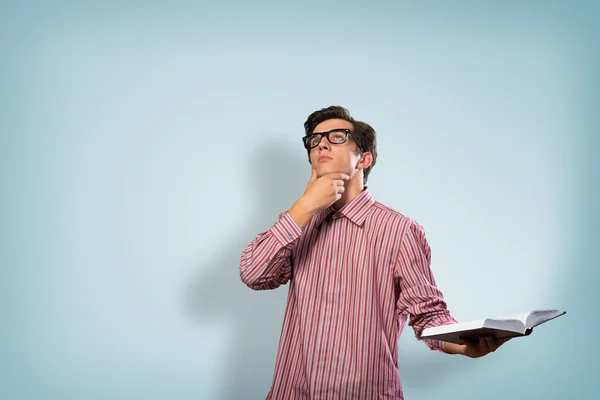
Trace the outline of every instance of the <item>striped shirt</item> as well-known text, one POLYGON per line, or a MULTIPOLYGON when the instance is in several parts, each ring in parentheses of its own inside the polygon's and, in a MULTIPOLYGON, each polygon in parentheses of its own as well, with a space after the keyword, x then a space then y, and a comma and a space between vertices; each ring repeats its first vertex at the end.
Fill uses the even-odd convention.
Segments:
MULTIPOLYGON (((374 200, 367 186, 360 194, 337 211, 332 207, 316 213, 304 229, 299 228, 287 211, 281 214, 272 228, 258 235, 241 254, 240 279, 253 290, 274 289, 289 282, 289 290, 272 385, 266 399, 403 399, 398 363, 397 343, 408 318, 418 340, 424 328, 456 322, 447 309, 442 292, 437 288, 430 266, 431 252, 422 227, 413 220, 374 200)), ((440 341, 421 339, 430 349, 444 351, 440 341)))

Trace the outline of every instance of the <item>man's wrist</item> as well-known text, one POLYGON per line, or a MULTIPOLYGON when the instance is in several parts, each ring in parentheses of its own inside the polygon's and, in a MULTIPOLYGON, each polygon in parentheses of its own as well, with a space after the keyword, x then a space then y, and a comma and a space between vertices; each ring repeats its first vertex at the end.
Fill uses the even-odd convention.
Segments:
POLYGON ((459 345, 454 343, 448 342, 442 342, 442 347, 446 353, 451 354, 457 354, 464 355, 465 345, 459 345))
POLYGON ((303 196, 295 202, 288 212, 292 218, 301 229, 305 227, 309 223, 316 211, 311 205, 311 202, 303 196))
POLYGON ((312 202, 308 196, 307 198, 305 194, 298 199, 294 205, 295 206, 301 209, 304 213, 312 215, 318 211, 314 206, 312 202))

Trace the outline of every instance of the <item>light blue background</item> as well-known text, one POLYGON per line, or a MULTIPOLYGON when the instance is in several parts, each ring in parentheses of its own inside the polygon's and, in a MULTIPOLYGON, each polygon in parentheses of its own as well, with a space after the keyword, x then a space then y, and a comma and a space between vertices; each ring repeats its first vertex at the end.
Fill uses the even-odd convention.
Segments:
POLYGON ((425 228, 433 253, 432 267, 454 316, 461 321, 536 308, 564 308, 569 314, 538 328, 531 337, 511 341, 491 356, 475 360, 428 351, 407 327, 400 341, 400 366, 406 399, 597 399, 599 249, 598 78, 598 6, 588 2, 455 2, 389 3, 262 3, 180 4, 134 3, 95 5, 35 2, 2 5, 0 17, 0 141, 2 181, 0 300, 0 398, 13 399, 264 399, 271 382, 287 291, 253 292, 237 276, 242 249, 302 194, 310 169, 300 140, 304 120, 313 110, 336 103, 348 107, 355 117, 371 123, 378 131, 379 157, 368 183, 376 199, 417 220, 425 228))

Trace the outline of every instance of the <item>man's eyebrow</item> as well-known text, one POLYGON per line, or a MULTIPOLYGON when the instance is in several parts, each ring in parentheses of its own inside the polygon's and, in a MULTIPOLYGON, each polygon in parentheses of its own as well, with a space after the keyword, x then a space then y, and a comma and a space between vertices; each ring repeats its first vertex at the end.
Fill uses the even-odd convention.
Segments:
POLYGON ((351 132, 351 129, 347 128, 335 128, 327 131, 317 132, 312 132, 314 133, 307 135, 310 136, 316 134, 318 134, 327 133, 335 131, 343 131, 350 130, 351 132))

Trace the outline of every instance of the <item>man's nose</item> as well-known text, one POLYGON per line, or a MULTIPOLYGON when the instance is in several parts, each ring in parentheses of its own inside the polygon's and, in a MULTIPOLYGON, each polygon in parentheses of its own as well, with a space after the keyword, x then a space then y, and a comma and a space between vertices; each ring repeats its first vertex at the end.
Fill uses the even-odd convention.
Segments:
POLYGON ((322 137, 318 146, 321 150, 325 149, 329 149, 330 144, 327 138, 327 136, 322 136, 322 137))

